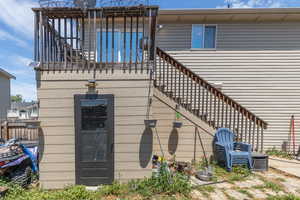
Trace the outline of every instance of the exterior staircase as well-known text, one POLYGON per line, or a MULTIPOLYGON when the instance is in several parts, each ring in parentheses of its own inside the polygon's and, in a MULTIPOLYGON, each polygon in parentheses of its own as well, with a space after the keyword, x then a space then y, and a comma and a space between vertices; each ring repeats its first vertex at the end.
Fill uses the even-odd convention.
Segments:
POLYGON ((263 151, 263 132, 267 127, 267 123, 263 120, 244 107, 199 76, 193 72, 160 48, 157 48, 157 55, 156 66, 154 74, 154 87, 161 92, 164 96, 169 98, 175 103, 183 108, 197 118, 204 122, 210 127, 214 129, 222 127, 229 128, 235 133, 237 141, 249 143, 253 146, 253 151, 263 151))
MULTIPOLYGON (((64 36, 61 36, 61 30, 57 31, 55 28, 55 20, 52 20, 45 16, 43 21, 43 25, 45 29, 46 33, 46 36, 49 42, 49 46, 50 46, 54 47, 57 52, 55 59, 53 55, 45 55, 48 60, 54 59, 53 60, 56 61, 63 61, 65 60, 72 63, 84 62, 85 63, 87 62, 86 57, 85 59, 83 50, 78 49, 79 43, 79 42, 81 43, 82 42, 78 40, 79 34, 68 36, 66 34, 66 30, 64 30, 65 34, 64 36), (75 40, 76 42, 73 41, 75 40)), ((49 49, 48 51, 46 50, 45 54, 49 53, 50 54, 49 49)), ((66 23, 64 27, 67 27, 66 23)), ((76 24, 78 27, 78 22, 76 24)))

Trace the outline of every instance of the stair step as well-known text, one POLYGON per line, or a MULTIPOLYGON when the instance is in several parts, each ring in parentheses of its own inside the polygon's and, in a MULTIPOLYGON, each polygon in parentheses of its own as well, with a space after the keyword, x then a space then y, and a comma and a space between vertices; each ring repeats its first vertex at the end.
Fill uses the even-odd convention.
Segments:
POLYGON ((160 85, 156 87, 159 89, 159 90, 164 92, 165 86, 166 85, 160 85))
POLYGON ((201 115, 198 116, 201 118, 201 119, 207 121, 208 115, 209 114, 205 113, 201 115))
POLYGON ((173 92, 171 91, 166 91, 165 94, 170 97, 174 96, 173 95, 173 92))
POLYGON ((181 104, 184 108, 189 109, 191 110, 192 108, 192 104, 188 103, 183 103, 181 104))
POLYGON ((192 109, 192 112, 198 116, 200 111, 200 109, 192 109))
POLYGON ((177 102, 180 102, 181 100, 181 98, 179 97, 173 97, 173 100, 177 102))
POLYGON ((209 123, 207 124, 209 124, 214 127, 215 127, 216 123, 215 125, 215 121, 211 120, 207 122, 209 123))

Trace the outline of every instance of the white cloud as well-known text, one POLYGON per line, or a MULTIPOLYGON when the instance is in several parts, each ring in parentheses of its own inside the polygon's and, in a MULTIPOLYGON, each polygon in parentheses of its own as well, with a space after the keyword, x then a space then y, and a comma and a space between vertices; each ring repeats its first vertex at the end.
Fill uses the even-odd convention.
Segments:
POLYGON ((11 93, 12 95, 21 94, 24 100, 25 99, 27 101, 36 100, 37 98, 36 89, 36 85, 34 84, 27 83, 15 81, 13 80, 11 84, 11 93))
POLYGON ((18 55, 12 55, 8 58, 12 61, 11 62, 12 67, 9 67, 9 72, 15 75, 17 79, 12 81, 12 87, 11 91, 12 95, 21 94, 26 101, 36 100, 37 99, 36 88, 36 84, 33 82, 35 81, 34 74, 35 74, 33 69, 28 66, 32 59, 18 55))
POLYGON ((1 60, 7 59, 6 60, 5 64, 2 64, 2 68, 15 76, 17 80, 21 79, 26 81, 26 79, 33 80, 34 78, 35 73, 33 68, 29 67, 28 65, 32 60, 26 57, 24 57, 19 55, 11 54, 13 55, 5 56, 1 55, 0 57, 0 61, 1 60))
MULTIPOLYGON (((228 4, 229 3, 231 8, 274 8, 283 7, 284 4, 282 0, 225 0, 224 4, 228 4)), ((221 6, 217 6, 220 7, 227 7, 227 5, 223 5, 221 6)))
POLYGON ((32 38, 33 34, 33 13, 31 9, 33 7, 38 7, 37 2, 35 2, 31 0, 0 0, 0 21, 1 21, 7 25, 12 28, 17 32, 21 33, 28 38, 32 38))
POLYGON ((29 58, 18 55, 15 55, 14 58, 14 63, 20 66, 28 67, 29 63, 32 62, 32 59, 29 59, 29 58))
POLYGON ((22 47, 26 47, 28 46, 26 42, 18 38, 13 36, 9 33, 5 31, 0 29, 0 40, 4 40, 2 41, 9 40, 15 42, 18 46, 22 47))

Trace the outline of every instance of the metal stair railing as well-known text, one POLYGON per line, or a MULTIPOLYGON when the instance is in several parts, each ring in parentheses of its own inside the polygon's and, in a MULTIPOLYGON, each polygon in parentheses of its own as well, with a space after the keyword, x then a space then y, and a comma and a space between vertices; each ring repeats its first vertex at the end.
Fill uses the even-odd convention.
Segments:
POLYGON ((170 55, 161 49, 157 47, 156 52, 157 55, 155 72, 154 77, 154 86, 163 93, 190 112, 192 113, 204 121, 210 126, 216 129, 216 128, 225 127, 231 129, 236 135, 236 140, 242 142, 246 142, 251 144, 254 151, 263 151, 263 132, 267 127, 267 123, 212 85, 186 67, 170 55))

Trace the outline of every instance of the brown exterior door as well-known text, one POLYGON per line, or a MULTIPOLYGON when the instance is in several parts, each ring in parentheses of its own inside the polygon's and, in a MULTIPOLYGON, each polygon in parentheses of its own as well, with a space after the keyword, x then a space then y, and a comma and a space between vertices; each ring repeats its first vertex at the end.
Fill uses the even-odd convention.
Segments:
POLYGON ((114 156, 113 152, 114 130, 114 99, 113 95, 75 95, 75 127, 76 131, 75 142, 75 154, 76 184, 88 185, 89 186, 94 186, 102 184, 108 184, 112 183, 114 175, 114 156))

